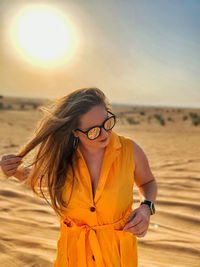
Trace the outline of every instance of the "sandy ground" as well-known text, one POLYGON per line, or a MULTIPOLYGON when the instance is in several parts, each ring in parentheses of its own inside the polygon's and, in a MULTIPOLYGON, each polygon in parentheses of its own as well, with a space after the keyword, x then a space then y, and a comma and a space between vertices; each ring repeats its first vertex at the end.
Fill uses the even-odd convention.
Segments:
MULTIPOLYGON (((195 112, 200 116, 200 110, 144 107, 114 107, 113 111, 118 115, 118 120, 114 130, 119 134, 131 137, 138 144, 142 147, 148 158, 151 169, 158 183, 158 194, 156 202, 156 214, 151 216, 150 227, 145 237, 138 239, 139 267, 163 267, 174 266, 189 267, 200 266, 200 216, 199 212, 200 192, 200 125, 194 126, 189 115, 190 112, 195 112), (155 118, 153 114, 159 114, 165 121, 165 125, 161 125, 159 120, 155 118), (183 121, 184 115, 189 117, 183 121)), ((1 172, 0 175, 0 266, 5 267, 29 267, 47 267, 52 266, 56 255, 56 246, 59 233, 59 224, 58 219, 53 210, 42 200, 36 197, 27 186, 22 184, 13 177, 6 179, 1 172)), ((0 110, 0 156, 11 153, 17 153, 20 147, 28 141, 38 121, 41 117, 41 112, 37 110, 0 110)), ((137 207, 139 203, 138 187, 134 187, 134 203, 133 208, 137 207)))

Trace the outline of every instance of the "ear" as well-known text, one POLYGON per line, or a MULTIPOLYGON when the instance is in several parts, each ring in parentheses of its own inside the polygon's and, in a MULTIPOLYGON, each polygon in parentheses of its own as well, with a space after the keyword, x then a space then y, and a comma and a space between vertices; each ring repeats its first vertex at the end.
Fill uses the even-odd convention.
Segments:
POLYGON ((73 135, 76 137, 78 137, 77 132, 74 130, 72 130, 73 135))

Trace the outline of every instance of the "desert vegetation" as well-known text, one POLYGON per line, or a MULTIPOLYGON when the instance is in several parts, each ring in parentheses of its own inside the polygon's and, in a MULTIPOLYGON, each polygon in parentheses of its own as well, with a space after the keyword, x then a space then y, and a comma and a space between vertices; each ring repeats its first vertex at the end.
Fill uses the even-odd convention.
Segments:
POLYGON ((196 114, 198 113, 190 112, 189 114, 192 120, 193 125, 197 126, 200 125, 200 115, 196 114))
POLYGON ((37 99, 27 98, 15 97, 11 97, 0 95, 0 110, 25 110, 36 109, 48 100, 44 99, 37 99))
POLYGON ((144 107, 142 110, 141 107, 132 107, 132 108, 124 106, 125 107, 119 106, 121 107, 113 105, 113 111, 115 111, 118 118, 122 123, 123 124, 128 124, 137 127, 137 125, 150 124, 156 123, 156 125, 159 125, 163 127, 169 125, 169 126, 173 123, 174 126, 175 122, 178 126, 180 124, 188 126, 188 125, 193 126, 199 126, 200 124, 200 109, 184 108, 171 108, 159 107, 161 108, 153 107, 144 107))
MULTIPOLYGON (((200 126, 200 109, 163 107, 143 106, 119 105, 112 104, 113 110, 117 116, 117 121, 124 125, 130 125, 134 127, 138 127, 143 125, 146 123, 151 126, 152 124, 163 127, 173 124, 180 124, 185 125, 196 126, 194 127, 200 126)), ((31 110, 36 110, 43 104, 49 100, 47 99, 35 99, 29 98, 11 97, 0 95, 0 110, 14 110, 18 111, 31 110)))

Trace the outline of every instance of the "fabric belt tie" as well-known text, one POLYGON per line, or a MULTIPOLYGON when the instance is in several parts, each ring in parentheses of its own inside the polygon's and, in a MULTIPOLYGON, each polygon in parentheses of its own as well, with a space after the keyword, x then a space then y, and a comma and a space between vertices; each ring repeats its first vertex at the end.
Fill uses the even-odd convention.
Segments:
POLYGON ((130 257, 133 253, 133 239, 130 232, 124 232, 120 229, 118 229, 122 222, 124 222, 123 225, 125 225, 125 221, 129 216, 131 211, 130 211, 117 221, 109 224, 98 225, 90 226, 87 224, 77 225, 74 221, 66 219, 62 221, 67 227, 67 231, 70 230, 74 231, 75 230, 80 230, 80 232, 77 243, 77 266, 87 267, 86 248, 85 244, 86 238, 86 233, 88 230, 88 236, 90 247, 92 252, 95 257, 95 263, 97 267, 100 267, 104 266, 104 263, 101 250, 98 239, 96 235, 96 229, 110 228, 114 230, 118 230, 119 235, 121 235, 119 239, 120 239, 120 251, 121 263, 121 267, 125 267, 129 266, 130 262, 130 257))

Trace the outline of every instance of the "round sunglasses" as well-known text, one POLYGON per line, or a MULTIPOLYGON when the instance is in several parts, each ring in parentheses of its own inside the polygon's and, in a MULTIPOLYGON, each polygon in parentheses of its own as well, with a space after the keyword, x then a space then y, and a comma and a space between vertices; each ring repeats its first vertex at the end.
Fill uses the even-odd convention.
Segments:
POLYGON ((98 126, 94 126, 90 128, 86 131, 84 131, 80 129, 75 129, 75 131, 79 131, 85 134, 88 138, 88 139, 93 140, 97 138, 101 135, 101 130, 102 128, 107 131, 111 130, 114 126, 116 122, 116 117, 112 112, 108 111, 106 111, 112 115, 106 119, 102 124, 103 125, 98 126))

